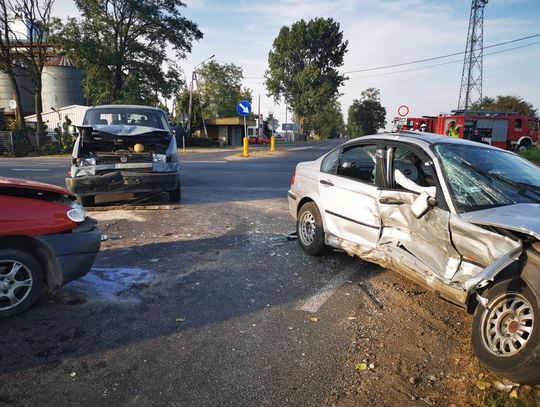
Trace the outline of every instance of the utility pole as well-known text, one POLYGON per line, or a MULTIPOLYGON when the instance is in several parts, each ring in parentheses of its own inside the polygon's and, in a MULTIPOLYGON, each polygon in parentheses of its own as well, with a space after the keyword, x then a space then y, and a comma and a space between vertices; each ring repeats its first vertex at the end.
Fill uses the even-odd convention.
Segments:
MULTIPOLYGON (((205 138, 208 138, 207 130, 204 117, 203 106, 201 98, 199 94, 199 102, 201 114, 203 125, 204 130, 205 138)), ((196 85, 198 90, 200 89, 199 87, 196 71, 193 72, 193 73, 196 85)))
POLYGON ((261 137, 261 131, 260 114, 260 93, 258 96, 258 106, 257 123, 257 132, 256 136, 259 137, 261 137))
POLYGON ((285 140, 288 141, 288 125, 287 118, 288 108, 286 104, 285 106, 286 110, 285 111, 285 130, 286 134, 285 135, 285 140))
MULTIPOLYGON (((189 97, 188 118, 188 125, 187 134, 189 138, 191 135, 192 107, 193 87, 193 85, 194 79, 196 82, 196 71, 199 66, 212 59, 216 56, 215 55, 211 55, 210 57, 204 60, 195 66, 193 70, 192 74, 189 97)), ((203 124, 205 128, 205 134, 207 137, 206 132, 206 127, 204 121, 204 116, 203 119, 203 124)), ((201 115, 202 113, 202 102, 199 96, 199 100, 201 105, 201 115)))
POLYGON ((484 8, 489 0, 472 0, 466 48, 464 58, 458 106, 459 110, 467 110, 475 102, 481 101, 482 97, 483 61, 483 34, 484 8))

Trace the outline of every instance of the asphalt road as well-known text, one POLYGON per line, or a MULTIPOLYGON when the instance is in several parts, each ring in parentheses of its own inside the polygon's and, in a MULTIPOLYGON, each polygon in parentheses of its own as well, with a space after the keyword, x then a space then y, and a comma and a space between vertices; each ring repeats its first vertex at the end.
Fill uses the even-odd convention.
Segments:
MULTIPOLYGON (((279 157, 226 161, 224 153, 185 155, 182 161, 182 203, 178 210, 103 210, 91 212, 108 238, 92 272, 82 280, 70 284, 53 295, 44 296, 28 313, 0 322, 0 405, 37 405, 232 406, 319 405, 329 398, 338 378, 343 374, 344 359, 351 342, 353 315, 365 298, 350 294, 358 291, 357 282, 367 275, 357 272, 374 268, 335 251, 322 258, 309 257, 284 236, 295 228, 287 209, 286 193, 295 163, 316 158, 338 144, 333 141, 290 149, 279 157)), ((0 175, 23 177, 61 185, 68 162, 64 159, 0 159, 0 175)))

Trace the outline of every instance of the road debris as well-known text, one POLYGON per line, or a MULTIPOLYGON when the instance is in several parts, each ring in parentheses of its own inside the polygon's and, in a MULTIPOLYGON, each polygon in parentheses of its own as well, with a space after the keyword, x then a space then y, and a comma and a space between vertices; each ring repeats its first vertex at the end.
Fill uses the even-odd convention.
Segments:
POLYGON ((372 292, 372 287, 367 284, 369 283, 361 282, 363 283, 359 283, 359 287, 367 294, 378 307, 384 310, 385 309, 384 305, 380 299, 372 292))
POLYGON ((284 235, 287 239, 287 240, 292 241, 297 240, 297 233, 295 232, 294 232, 284 235))
POLYGON ((313 322, 318 322, 319 320, 319 318, 315 316, 310 316, 308 319, 313 322))
POLYGON ((491 387, 491 383, 486 381, 479 380, 476 382, 476 386, 481 390, 485 390, 491 387))
POLYGON ((364 371, 368 369, 368 365, 365 363, 358 363, 355 365, 355 369, 358 371, 364 371))
POLYGON ((493 384, 496 389, 500 391, 506 392, 510 392, 515 385, 514 383, 510 382, 505 382, 505 383, 498 381, 494 381, 493 384))

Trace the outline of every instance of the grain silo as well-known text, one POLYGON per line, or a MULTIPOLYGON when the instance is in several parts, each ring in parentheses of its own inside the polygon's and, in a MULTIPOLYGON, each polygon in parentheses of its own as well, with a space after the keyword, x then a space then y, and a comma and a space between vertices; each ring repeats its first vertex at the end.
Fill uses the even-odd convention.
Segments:
POLYGON ((43 112, 48 112, 53 108, 58 109, 66 106, 75 105, 85 105, 85 100, 83 95, 82 80, 82 71, 76 67, 72 60, 64 55, 60 54, 53 57, 46 62, 42 75, 42 90, 43 112))
MULTIPOLYGON (((32 83, 25 73, 21 70, 17 68, 16 73, 18 87, 20 91, 21 97, 22 112, 25 115, 34 113, 34 100, 32 92, 31 94, 32 87, 32 83)), ((15 100, 15 92, 8 74, 0 71, 0 109, 3 108, 5 113, 10 114, 14 113, 8 106, 9 100, 15 100)))

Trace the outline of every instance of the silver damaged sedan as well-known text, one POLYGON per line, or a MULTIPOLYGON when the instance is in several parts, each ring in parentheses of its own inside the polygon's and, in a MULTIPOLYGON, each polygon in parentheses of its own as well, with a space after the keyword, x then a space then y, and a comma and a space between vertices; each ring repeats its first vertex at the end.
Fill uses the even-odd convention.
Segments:
POLYGON ((521 383, 540 383, 540 168, 512 153, 474 142, 425 133, 401 132, 362 137, 343 144, 317 160, 298 164, 288 194, 290 212, 295 219, 299 245, 309 254, 317 255, 332 247, 396 271, 473 314, 472 347, 482 364, 499 375, 521 383))

